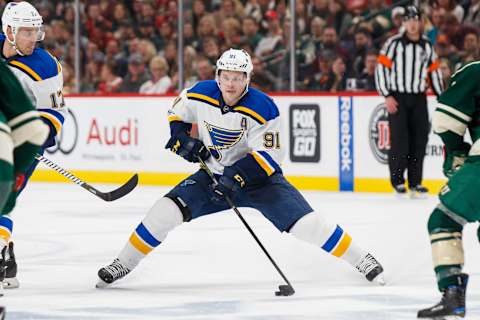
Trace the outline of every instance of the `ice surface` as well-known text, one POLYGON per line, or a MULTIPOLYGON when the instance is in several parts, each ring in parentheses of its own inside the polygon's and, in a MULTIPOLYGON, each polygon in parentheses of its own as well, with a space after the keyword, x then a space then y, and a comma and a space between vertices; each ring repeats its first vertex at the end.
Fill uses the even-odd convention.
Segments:
MULTIPOLYGON (((350 233, 354 240, 372 252, 386 269, 387 287, 378 287, 366 281, 346 263, 326 254, 319 249, 279 233, 257 212, 248 208, 241 211, 294 286, 296 294, 290 297, 276 297, 274 293, 282 283, 281 279, 233 212, 228 211, 202 218, 179 227, 127 277, 108 289, 95 289, 97 269, 111 262, 154 201, 168 190, 156 187, 139 187, 126 197, 111 203, 104 202, 72 184, 47 184, 33 183, 23 194, 14 215, 16 251, 21 285, 19 289, 6 291, 0 303, 7 307, 8 319, 99 319, 134 319, 215 320, 219 319, 276 320, 301 320, 318 319, 359 320, 414 319, 418 309, 430 306, 439 300, 431 264, 430 248, 426 228, 427 217, 438 200, 433 196, 424 200, 399 199, 387 194, 368 194, 303 192, 313 206, 350 233)), ((480 252, 476 234, 477 225, 468 225, 464 233, 467 272, 471 275, 467 301, 468 319, 480 319, 480 252)), ((97 186, 102 190, 111 190, 111 186, 97 186)))

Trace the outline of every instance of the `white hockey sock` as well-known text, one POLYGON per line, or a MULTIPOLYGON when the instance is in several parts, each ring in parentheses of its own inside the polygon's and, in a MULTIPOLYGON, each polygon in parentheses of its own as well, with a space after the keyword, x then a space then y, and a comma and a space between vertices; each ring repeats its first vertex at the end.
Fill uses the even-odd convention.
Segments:
POLYGON ((346 261, 353 266, 368 253, 356 245, 349 234, 343 230, 340 226, 332 224, 326 221, 326 219, 317 212, 313 212, 306 215, 296 222, 290 230, 290 233, 299 239, 315 245, 327 252, 346 261))
POLYGON ((156 202, 142 221, 132 233, 128 241, 123 249, 118 256, 121 263, 131 270, 136 267, 141 260, 164 240, 169 232, 183 222, 183 216, 177 205, 170 199, 163 197, 156 202))

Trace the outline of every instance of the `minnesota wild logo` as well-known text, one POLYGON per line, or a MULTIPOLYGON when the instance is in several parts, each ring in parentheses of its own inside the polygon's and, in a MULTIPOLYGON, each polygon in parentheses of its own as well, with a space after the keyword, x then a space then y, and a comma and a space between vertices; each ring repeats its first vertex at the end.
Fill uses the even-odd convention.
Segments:
POLYGON ((220 150, 227 149, 233 146, 241 140, 245 132, 245 129, 235 130, 227 129, 215 126, 205 122, 204 123, 209 133, 213 145, 208 147, 209 151, 218 162, 222 157, 220 150))

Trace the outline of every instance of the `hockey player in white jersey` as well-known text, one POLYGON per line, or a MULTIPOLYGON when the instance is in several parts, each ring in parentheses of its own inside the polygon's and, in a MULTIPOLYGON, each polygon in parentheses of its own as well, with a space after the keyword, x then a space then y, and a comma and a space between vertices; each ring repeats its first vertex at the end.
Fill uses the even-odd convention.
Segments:
MULTIPOLYGON (((7 4, 2 15, 2 28, 3 34, 0 34, 0 46, 1 54, 0 59, 4 60, 18 79, 29 97, 40 114, 42 119, 50 129, 50 134, 41 151, 55 144, 55 137, 60 131, 64 121, 65 104, 62 93, 63 81, 61 66, 57 59, 45 50, 40 48, 36 48, 36 43, 43 40, 45 35, 42 28, 43 20, 37 10, 29 2, 12 2, 7 4)), ((8 245, 7 271, 5 281, 5 288, 17 288, 19 284, 16 278, 17 266, 13 250, 13 243, 10 239, 13 227, 13 221, 9 215, 4 215, 0 221, 0 248, 4 245, 8 245)), ((24 188, 38 162, 37 160, 25 175, 24 181, 20 181, 19 193, 24 188)))
POLYGON ((349 234, 338 225, 330 223, 318 212, 313 210, 300 193, 284 178, 280 165, 285 153, 279 111, 273 100, 265 94, 248 86, 253 68, 250 56, 243 50, 229 49, 217 60, 216 80, 202 81, 184 91, 176 98, 169 112, 171 135, 166 147, 190 162, 198 162, 198 158, 203 159, 217 176, 218 184, 214 184, 205 170, 201 169, 180 183, 164 196, 157 201, 133 232, 120 254, 111 264, 99 270, 97 287, 104 287, 128 274, 150 252, 164 241, 168 233, 181 224, 205 215, 214 213, 231 208, 224 197, 229 196, 238 207, 251 207, 257 209, 281 232, 288 232, 297 238, 313 244, 336 257, 343 259, 355 268, 369 280, 383 283, 383 268, 373 256, 358 246, 349 234), (192 123, 198 123, 198 139, 189 136, 192 123))

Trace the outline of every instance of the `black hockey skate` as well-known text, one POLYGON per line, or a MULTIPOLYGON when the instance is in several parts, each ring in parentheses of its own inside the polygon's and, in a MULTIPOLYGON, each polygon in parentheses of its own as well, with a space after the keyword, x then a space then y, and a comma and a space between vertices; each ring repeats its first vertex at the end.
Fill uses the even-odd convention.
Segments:
POLYGON ((385 281, 383 275, 384 270, 382 266, 372 255, 368 253, 364 258, 357 263, 356 268, 359 272, 365 276, 367 280, 371 282, 374 281, 380 285, 385 285, 385 281))
POLYGON ((17 288, 19 287, 19 283, 16 277, 17 275, 17 264, 15 258, 14 250, 14 246, 13 242, 9 242, 6 257, 6 273, 5 278, 3 282, 5 290, 6 289, 12 289, 17 288))
POLYGON ((424 199, 428 197, 428 194, 429 190, 425 187, 421 185, 416 185, 418 186, 410 187, 409 189, 411 198, 415 198, 424 199))
POLYGON ((96 285, 97 288, 102 288, 106 287, 112 283, 122 278, 130 272, 131 270, 126 267, 120 262, 118 258, 109 265, 100 269, 98 272, 99 281, 96 285))
POLYGON ((464 318, 466 312, 465 303, 466 289, 468 281, 468 274, 461 274, 457 276, 458 284, 449 287, 443 291, 443 295, 441 301, 437 304, 429 308, 418 311, 417 318, 427 319, 441 320, 448 319, 457 319, 464 318))
POLYGON ((407 190, 404 184, 399 184, 394 186, 393 186, 395 193, 396 197, 401 198, 405 198, 407 194, 407 190))
POLYGON ((6 256, 7 246, 6 246, 1 250, 0 261, 0 297, 3 296, 4 281, 5 277, 6 269, 6 256))

